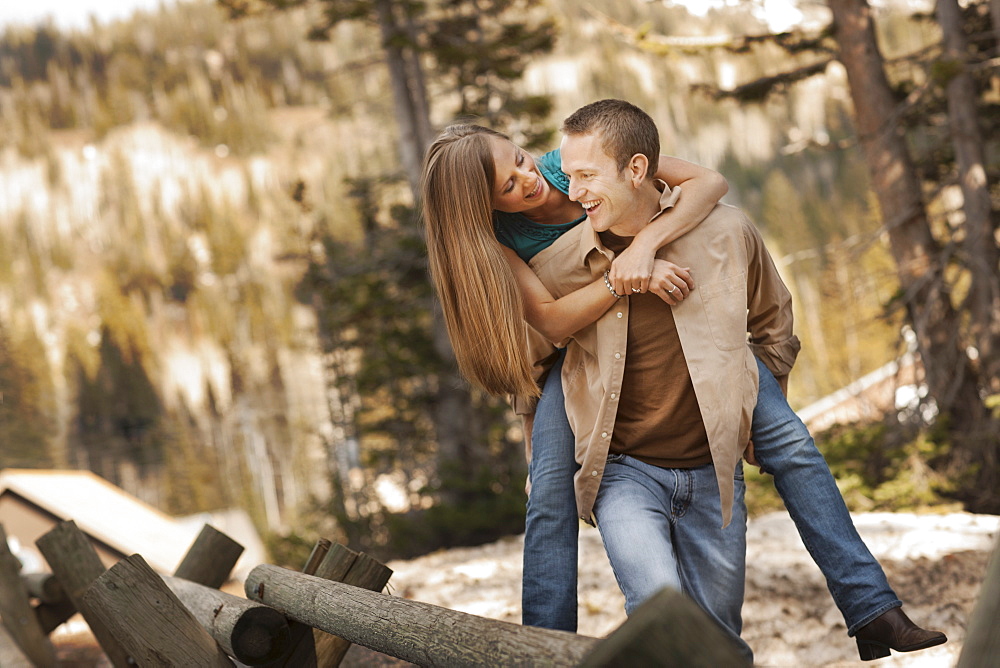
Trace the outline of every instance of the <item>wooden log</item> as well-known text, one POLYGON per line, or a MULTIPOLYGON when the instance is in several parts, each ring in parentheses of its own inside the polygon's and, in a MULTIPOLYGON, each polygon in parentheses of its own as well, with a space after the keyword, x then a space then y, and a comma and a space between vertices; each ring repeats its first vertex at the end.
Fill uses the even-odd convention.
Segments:
POLYGON ((689 668, 737 667, 750 665, 723 631, 691 598, 671 588, 664 588, 637 608, 627 620, 596 647, 580 664, 580 668, 599 668, 607 666, 682 666, 689 668))
POLYGON ((233 663, 215 641, 140 555, 136 554, 121 560, 96 579, 83 596, 84 604, 112 633, 140 666, 195 666, 232 668, 233 663))
POLYGON ((163 581, 225 652, 247 666, 258 666, 281 660, 290 650, 290 635, 288 622, 282 614, 270 607, 222 592, 217 589, 174 577, 163 576, 163 581))
POLYGON ((0 616, 10 636, 23 653, 39 668, 47 668, 56 665, 56 656, 54 647, 42 629, 32 609, 28 593, 24 586, 19 573, 21 565, 17 558, 10 552, 4 527, 0 524, 0 616))
POLYGON ((64 590, 58 579, 51 573, 31 573, 29 574, 21 574, 21 579, 24 586, 29 595, 42 603, 59 603, 68 600, 64 590))
POLYGON ((71 618, 77 611, 76 607, 71 600, 68 599, 58 603, 41 603, 35 606, 35 614, 44 633, 49 634, 59 626, 71 618))
POLYGON ((332 544, 330 540, 323 538, 318 539, 301 572, 310 575, 314 574, 329 551, 332 544))
MULTIPOLYGON (((346 584, 378 592, 382 591, 392 575, 391 569, 364 553, 359 553, 346 574, 340 581, 346 584)), ((338 667, 352 644, 343 638, 317 630, 314 633, 317 661, 319 668, 334 668, 338 667)))
POLYGON ((982 585, 967 628, 967 633, 956 668, 990 668, 996 665, 997 659, 1000 654, 1000 540, 999 538, 991 556, 982 585))
POLYGON ((600 640, 567 632, 524 626, 485 618, 421 602, 409 600, 299 573, 271 565, 259 565, 250 573, 245 584, 247 597, 275 608, 296 620, 382 653, 424 666, 470 667, 524 665, 575 666, 595 647, 600 640))
POLYGON ((5 668, 33 668, 33 664, 27 657, 2 624, 0 624, 0 667, 5 668))
POLYGON ((181 578, 210 587, 219 588, 227 581, 233 568, 244 550, 243 546, 228 536, 206 523, 174 572, 175 577, 181 578))
MULTIPOLYGON (((306 574, 327 579, 337 579, 346 575, 358 554, 340 544, 335 544, 328 540, 321 538, 317 542, 302 572, 306 574)), ((315 668, 319 665, 316 642, 317 637, 328 635, 298 621, 290 620, 292 632, 292 649, 283 664, 283 668, 315 668)))
POLYGON ((70 520, 59 524, 36 541, 36 545, 47 561, 52 571, 61 583, 66 594, 76 609, 81 613, 101 647, 114 666, 122 668, 132 665, 129 655, 102 621, 89 610, 83 600, 83 596, 92 583, 105 572, 105 568, 88 537, 70 520))

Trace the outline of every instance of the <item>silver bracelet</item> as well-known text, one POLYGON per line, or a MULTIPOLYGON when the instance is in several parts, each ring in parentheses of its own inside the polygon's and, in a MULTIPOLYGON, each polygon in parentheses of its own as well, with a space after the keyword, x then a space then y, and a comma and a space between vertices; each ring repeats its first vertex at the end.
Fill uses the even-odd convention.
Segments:
POLYGON ((612 295, 617 299, 619 299, 624 296, 617 293, 614 289, 609 279, 609 270, 604 271, 604 280, 605 284, 612 295))

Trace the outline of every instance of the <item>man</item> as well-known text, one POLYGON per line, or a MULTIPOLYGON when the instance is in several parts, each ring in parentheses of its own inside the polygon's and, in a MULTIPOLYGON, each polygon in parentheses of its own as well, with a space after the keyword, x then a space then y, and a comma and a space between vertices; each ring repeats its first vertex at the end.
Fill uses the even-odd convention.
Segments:
MULTIPOLYGON (((889 655, 889 650, 912 651, 946 642, 945 634, 921 629, 906 617, 881 568, 860 539, 831 475, 809 434, 788 405, 782 390, 800 346, 792 331, 791 300, 756 229, 739 210, 720 204, 702 224, 657 254, 690 269, 699 287, 672 309, 659 299, 680 288, 665 282, 621 300, 596 323, 575 335, 562 364, 567 413, 577 441, 576 497, 581 519, 598 524, 630 611, 663 585, 683 589, 738 638, 742 603, 745 518, 740 458, 752 429, 762 451, 762 466, 771 474, 811 554, 820 566, 865 661, 889 655)), ((601 276, 638 231, 674 204, 679 195, 650 177, 651 158, 659 155, 658 133, 651 117, 621 100, 604 100, 580 109, 563 123, 562 167, 569 177, 569 196, 586 208, 590 225, 580 225, 533 258, 530 266, 556 298, 601 276)))
MULTIPOLYGON (((775 375, 787 375, 799 347, 792 330, 791 300, 754 226, 736 209, 720 204, 700 225, 657 255, 689 268, 698 285, 679 306, 669 307, 661 297, 677 288, 673 285, 653 285, 649 291, 621 299, 599 321, 574 335, 562 367, 568 417, 577 439, 576 503, 582 520, 597 524, 630 612, 664 585, 686 592, 752 657, 749 647, 740 639, 745 567, 746 510, 740 461, 749 436, 758 383, 756 360, 746 340, 748 330, 754 346, 775 363, 775 375)), ((531 267, 556 298, 601 276, 639 230, 674 203, 678 194, 650 178, 650 157, 660 154, 656 126, 644 112, 623 101, 605 100, 582 108, 565 121, 561 166, 570 179, 570 198, 584 205, 591 225, 580 225, 532 260, 531 267)))

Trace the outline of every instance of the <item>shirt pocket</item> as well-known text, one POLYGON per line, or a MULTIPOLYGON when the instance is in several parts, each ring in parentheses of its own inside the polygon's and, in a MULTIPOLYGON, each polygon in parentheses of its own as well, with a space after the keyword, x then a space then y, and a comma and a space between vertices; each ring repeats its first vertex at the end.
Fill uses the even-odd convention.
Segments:
POLYGON ((702 293, 702 301, 714 343, 719 350, 736 350, 746 345, 747 336, 746 275, 745 271, 698 288, 702 293))

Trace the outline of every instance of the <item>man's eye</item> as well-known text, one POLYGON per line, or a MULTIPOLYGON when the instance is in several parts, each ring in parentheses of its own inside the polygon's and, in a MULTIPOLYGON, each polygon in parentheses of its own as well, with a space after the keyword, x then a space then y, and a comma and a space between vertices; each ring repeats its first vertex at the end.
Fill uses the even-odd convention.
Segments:
POLYGON ((525 160, 525 156, 523 152, 519 152, 517 164, 519 166, 523 164, 525 160))

